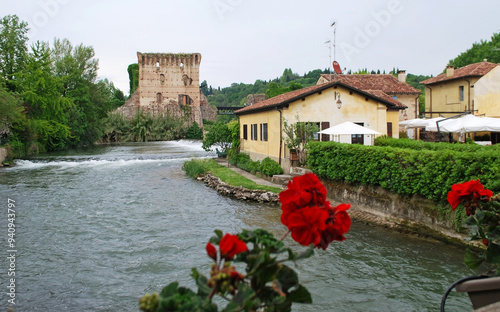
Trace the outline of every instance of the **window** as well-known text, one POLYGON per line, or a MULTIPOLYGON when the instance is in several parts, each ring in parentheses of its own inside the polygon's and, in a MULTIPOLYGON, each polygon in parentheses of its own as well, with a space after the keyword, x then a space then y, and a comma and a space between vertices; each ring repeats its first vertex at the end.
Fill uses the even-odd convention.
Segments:
MULTIPOLYGON (((364 143, 364 135, 362 134, 352 134, 351 137, 351 143, 354 144, 359 144, 363 145, 364 143)), ((364 127, 364 123, 355 123, 358 125, 364 127)))
POLYGON ((257 140, 257 124, 252 124, 251 127, 251 140, 257 140))
MULTIPOLYGON (((321 122, 321 130, 324 130, 330 127, 330 122, 321 122)), ((326 134, 322 134, 321 139, 321 141, 329 141, 330 139, 330 135, 326 134)))
MULTIPOLYGON (((313 136, 312 140, 317 141, 321 140, 320 139, 320 137, 319 133, 315 131, 313 134, 313 136)), ((308 123, 313 126, 315 125, 318 132, 321 129, 320 127, 320 123, 319 122, 313 123, 315 122, 310 122, 312 123, 308 123)))
POLYGON ((266 123, 262 123, 264 124, 260 124, 260 140, 263 141, 268 141, 268 124, 266 123))
POLYGON ((459 97, 460 101, 464 101, 464 86, 459 86, 459 97))
POLYGON ((388 122, 387 125, 387 135, 390 137, 394 136, 393 135, 393 129, 392 122, 388 122))
POLYGON ((243 126, 243 138, 244 140, 248 140, 248 131, 247 126, 245 123, 243 126))

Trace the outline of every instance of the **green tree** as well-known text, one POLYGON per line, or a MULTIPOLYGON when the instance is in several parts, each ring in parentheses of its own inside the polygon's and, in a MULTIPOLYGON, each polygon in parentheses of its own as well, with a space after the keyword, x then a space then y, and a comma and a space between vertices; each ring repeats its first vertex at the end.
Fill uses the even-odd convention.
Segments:
POLYGON ((26 35, 29 29, 27 23, 23 21, 19 21, 19 18, 15 15, 7 15, 0 20, 0 76, 4 81, 10 91, 14 91, 15 85, 13 82, 15 78, 15 74, 21 71, 24 67, 26 56, 28 50, 27 45, 28 37, 26 35))
POLYGON ((232 133, 227 124, 221 122, 217 122, 212 125, 206 135, 202 145, 203 149, 209 151, 214 145, 217 149, 221 148, 221 152, 227 151, 231 147, 232 141, 232 133))
POLYGON ((198 140, 203 139, 203 131, 199 126, 197 122, 193 122, 193 123, 190 128, 188 128, 186 136, 187 140, 188 139, 198 140))
POLYGON ((10 92, 7 91, 4 87, 0 86, 0 139, 9 135, 13 124, 19 122, 23 117, 23 108, 20 100, 10 92))
POLYGON ((473 44, 471 48, 462 53, 455 58, 449 61, 448 65, 452 65, 457 68, 465 66, 474 63, 481 62, 486 59, 490 62, 495 63, 500 63, 500 33, 494 33, 490 40, 482 40, 473 44))
POLYGON ((73 101, 61 92, 63 83, 62 79, 54 75, 52 71, 52 61, 48 44, 37 41, 32 47, 32 51, 27 58, 26 65, 23 71, 16 75, 18 88, 21 92, 21 97, 25 104, 27 116, 33 120, 30 124, 33 131, 37 134, 38 142, 41 146, 41 150, 60 150, 65 148, 70 139, 71 132, 68 123, 68 118, 67 111, 73 107, 73 101))
POLYGON ((285 143, 290 150, 294 150, 297 152, 299 163, 301 164, 305 163, 306 159, 306 146, 309 141, 313 138, 315 133, 319 131, 319 127, 315 123, 301 122, 298 114, 296 117, 297 123, 290 124, 286 119, 283 119, 284 131, 286 136, 284 139, 285 143))

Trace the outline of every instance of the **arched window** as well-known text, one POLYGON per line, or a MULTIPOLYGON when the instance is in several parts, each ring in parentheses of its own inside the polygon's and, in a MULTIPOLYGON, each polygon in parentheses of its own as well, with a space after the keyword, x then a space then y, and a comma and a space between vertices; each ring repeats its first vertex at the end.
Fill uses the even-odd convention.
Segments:
POLYGON ((160 104, 161 104, 162 100, 162 95, 161 93, 157 93, 156 98, 157 103, 160 104))

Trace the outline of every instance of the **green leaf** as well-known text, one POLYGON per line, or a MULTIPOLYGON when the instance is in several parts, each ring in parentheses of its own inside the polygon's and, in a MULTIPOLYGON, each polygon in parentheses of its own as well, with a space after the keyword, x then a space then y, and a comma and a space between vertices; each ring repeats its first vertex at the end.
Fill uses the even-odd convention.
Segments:
POLYGON ((255 310, 259 306, 260 302, 256 297, 254 290, 247 285, 243 283, 238 283, 238 290, 236 294, 223 311, 224 312, 250 311, 255 310))
POLYGON ((299 280, 297 275, 295 271, 287 266, 283 264, 279 271, 277 277, 277 279, 284 293, 288 293, 288 290, 295 287, 299 285, 299 280))
POLYGON ((484 255, 479 255, 475 253, 469 249, 466 250, 465 259, 465 263, 469 268, 473 270, 479 267, 480 264, 485 261, 485 259, 484 255))
POLYGON ((299 285, 299 287, 288 295, 287 297, 291 302, 302 303, 312 303, 312 298, 309 292, 306 288, 301 285, 299 285))
POLYGON ((208 279, 203 275, 198 272, 196 268, 192 268, 192 276, 195 280, 196 284, 198 287, 198 295, 204 298, 208 296, 210 293, 212 289, 208 286, 208 279))
POLYGON ((496 244, 489 244, 487 249, 486 252, 486 261, 498 266, 500 263, 500 246, 499 246, 496 244))
POLYGON ((168 297, 173 296, 178 290, 178 282, 172 282, 163 288, 160 294, 160 296, 165 298, 168 297))

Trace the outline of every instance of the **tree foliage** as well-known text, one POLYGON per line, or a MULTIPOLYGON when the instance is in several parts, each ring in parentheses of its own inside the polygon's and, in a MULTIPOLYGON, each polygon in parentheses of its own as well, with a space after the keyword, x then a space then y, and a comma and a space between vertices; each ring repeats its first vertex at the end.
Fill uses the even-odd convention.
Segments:
POLYGON ((233 138, 232 133, 227 124, 220 122, 215 122, 210 128, 205 136, 202 146, 208 152, 214 145, 217 149, 221 148, 221 152, 226 151, 231 147, 232 142, 233 138))
POLYGON ((66 39, 55 39, 51 48, 48 42, 35 41, 28 50, 27 43, 27 23, 19 20, 17 16, 8 16, 3 18, 0 22, 0 86, 6 86, 9 96, 5 96, 2 90, 3 106, 9 107, 9 115, 19 107, 19 100, 24 108, 24 114, 14 122, 10 122, 8 139, 14 148, 9 149, 19 156, 38 151, 59 150, 74 146, 92 144, 101 137, 101 122, 108 112, 123 104, 125 100, 123 93, 107 80, 97 80, 98 61, 93 48, 82 44, 74 46, 66 39))
POLYGON ((139 83, 139 68, 138 63, 134 63, 129 65, 127 69, 129 76, 129 85, 130 89, 129 90, 129 94, 132 95, 138 87, 139 83))
POLYGON ((474 63, 481 62, 486 59, 490 62, 495 63, 500 63, 500 33, 494 33, 491 38, 491 40, 482 40, 473 44, 471 48, 460 54, 455 58, 449 61, 449 65, 455 66, 457 68, 465 66, 474 63))
POLYGON ((28 35, 26 35, 29 30, 27 23, 19 20, 19 18, 15 15, 7 15, 0 20, 0 76, 7 85, 7 86, 10 91, 14 91, 14 74, 18 72, 24 68, 24 64, 26 60, 28 35))
POLYGON ((318 126, 313 123, 300 122, 299 116, 296 116, 297 123, 290 124, 286 119, 283 120, 284 132, 286 136, 284 139, 285 143, 289 149, 297 152, 299 163, 305 163, 306 159, 306 147, 308 142, 314 137, 314 133, 318 132, 319 130, 318 126))

